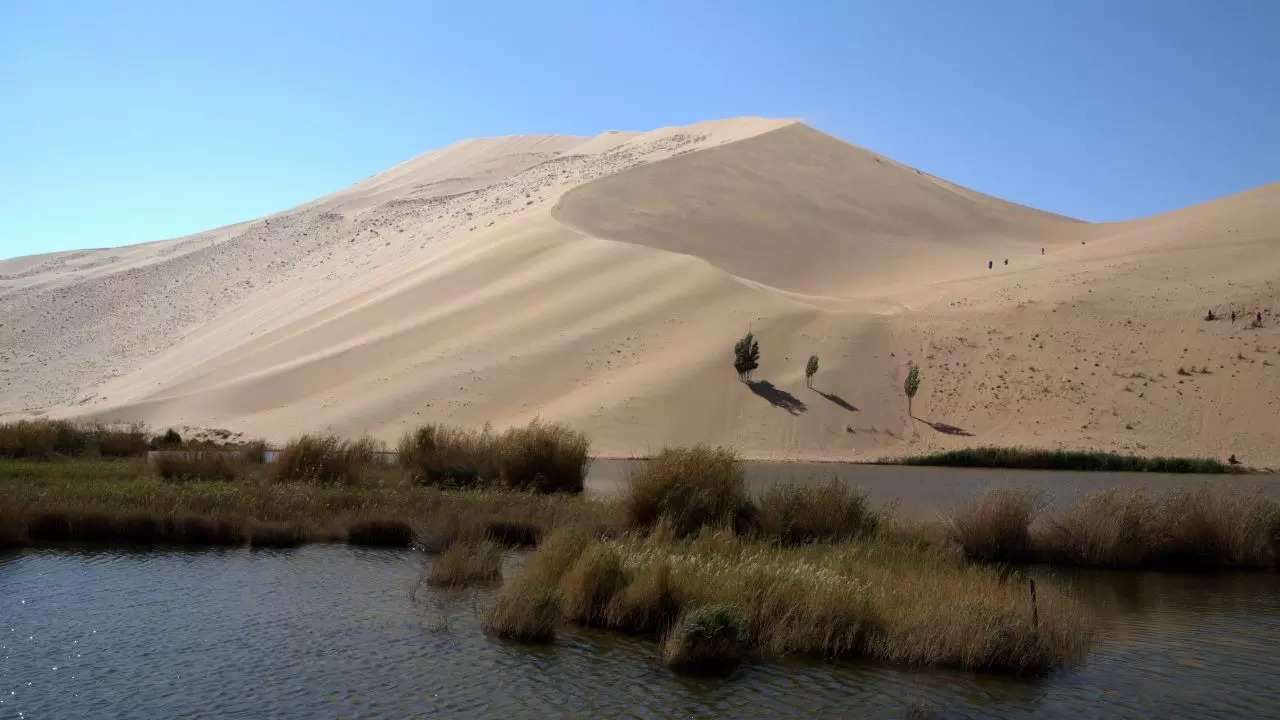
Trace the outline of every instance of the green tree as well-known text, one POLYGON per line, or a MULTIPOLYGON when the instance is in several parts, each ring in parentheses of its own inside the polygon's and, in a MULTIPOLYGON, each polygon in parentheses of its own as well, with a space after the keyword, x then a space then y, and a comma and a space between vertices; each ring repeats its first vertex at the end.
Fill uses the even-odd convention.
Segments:
POLYGON ((751 379, 753 371, 758 368, 760 355, 759 346, 752 333, 748 333, 736 343, 734 349, 734 368, 738 373, 741 380, 747 381, 751 379))
POLYGON ((809 357, 805 370, 805 374, 807 387, 812 388, 812 379, 817 373, 819 366, 819 360, 818 356, 814 355, 809 357))
POLYGON ((909 362, 907 376, 904 383, 904 392, 908 400, 909 417, 914 417, 912 411, 912 401, 920 387, 921 377, 918 366, 913 362, 909 362))

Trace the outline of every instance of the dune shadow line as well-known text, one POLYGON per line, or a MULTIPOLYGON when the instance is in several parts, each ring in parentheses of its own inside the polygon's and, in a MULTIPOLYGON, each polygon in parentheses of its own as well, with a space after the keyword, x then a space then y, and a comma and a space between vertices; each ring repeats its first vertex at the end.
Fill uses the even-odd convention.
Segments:
POLYGON ((770 381, 747 381, 747 385, 753 393, 769 402, 772 406, 781 408, 795 416, 808 410, 807 405, 801 400, 789 392, 775 386, 770 381))

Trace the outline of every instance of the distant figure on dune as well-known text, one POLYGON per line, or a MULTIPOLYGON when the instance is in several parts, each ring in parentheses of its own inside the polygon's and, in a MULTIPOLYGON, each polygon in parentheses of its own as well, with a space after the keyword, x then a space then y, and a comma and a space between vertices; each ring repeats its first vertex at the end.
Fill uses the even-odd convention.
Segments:
POLYGON ((1215 320, 1215 316, 1213 311, 1210 309, 1207 314, 1206 319, 1207 321, 1211 321, 1215 320))
POLYGON ((1255 315, 1255 322, 1256 326, 1261 327, 1262 323, 1262 315, 1260 311, 1257 311, 1255 315))
POLYGON ((992 269, 993 267, 993 261, 989 260, 988 265, 989 269, 992 269))
POLYGON ((1233 324, 1236 320, 1237 315, 1236 311, 1232 310, 1230 316, 1233 324))
POLYGON ((1008 261, 1007 257, 1004 261, 1004 265, 1006 266, 1008 265, 1008 261))
POLYGON ((1045 250, 1042 246, 1041 252, 1042 250, 1042 255, 1046 254, 1045 253, 1045 250))

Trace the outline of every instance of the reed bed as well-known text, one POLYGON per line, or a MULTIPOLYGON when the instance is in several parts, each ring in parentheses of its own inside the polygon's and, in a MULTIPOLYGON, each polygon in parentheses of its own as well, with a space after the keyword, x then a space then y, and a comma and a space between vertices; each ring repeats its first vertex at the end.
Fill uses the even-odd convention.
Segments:
POLYGON ((1224 463, 1213 458, 1150 457, 1134 456, 1103 452, 1070 451, 1015 447, 974 447, 885 461, 892 464, 959 467, 1052 470, 1218 474, 1250 472, 1247 468, 1224 463))
POLYGON ((64 420, 35 419, 0 423, 0 458, 13 459, 48 459, 56 457, 103 458, 144 457, 150 447, 146 428, 140 425, 116 426, 75 422, 64 420))
POLYGON ((720 654, 688 647, 689 638, 680 635, 683 619, 700 608, 724 608, 740 621, 742 630, 734 647, 745 653, 768 656, 797 655, 832 659, 861 658, 911 666, 938 666, 1017 674, 1037 674, 1081 660, 1088 650, 1092 629, 1088 618, 1072 600, 1051 586, 1040 587, 1034 609, 1026 585, 998 569, 968 564, 955 550, 902 546, 872 538, 791 548, 707 528, 692 539, 674 541, 651 534, 536 549, 527 570, 507 587, 488 623, 500 633, 513 618, 521 627, 533 623, 512 609, 534 606, 539 598, 556 596, 564 620, 629 632, 660 632, 669 651, 669 659, 678 666, 695 657, 711 663, 720 654))

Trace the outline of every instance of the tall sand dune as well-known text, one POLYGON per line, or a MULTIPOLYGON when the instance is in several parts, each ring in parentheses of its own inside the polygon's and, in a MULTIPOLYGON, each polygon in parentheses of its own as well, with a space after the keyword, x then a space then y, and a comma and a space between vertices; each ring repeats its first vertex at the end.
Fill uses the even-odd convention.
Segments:
POLYGON ((1122 223, 1089 224, 985 196, 792 122, 746 118, 638 133, 478 139, 431 152, 339 192, 277 215, 170 241, 0 261, 0 420, 35 415, 145 422, 157 427, 222 427, 279 441, 305 431, 367 432, 388 440, 423 421, 505 426, 540 416, 586 430, 600 455, 644 455, 671 443, 727 443, 754 457, 866 459, 977 444, 1011 444, 1237 458, 1260 467, 1280 465, 1280 277, 1280 184, 1171 213, 1122 223), (731 366, 731 344, 750 327, 760 339, 763 358, 753 383, 740 383, 731 366), (900 389, 908 360, 921 364, 925 381, 910 418, 900 389), (813 389, 806 388, 802 369, 811 353, 822 359, 813 389), (1210 307, 1227 320, 1204 321, 1210 307))

